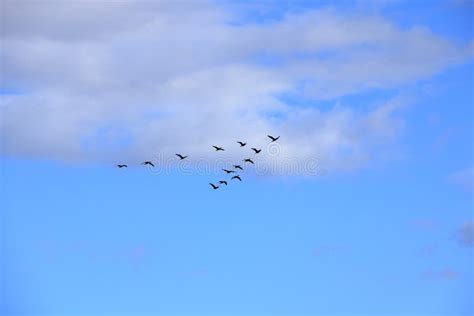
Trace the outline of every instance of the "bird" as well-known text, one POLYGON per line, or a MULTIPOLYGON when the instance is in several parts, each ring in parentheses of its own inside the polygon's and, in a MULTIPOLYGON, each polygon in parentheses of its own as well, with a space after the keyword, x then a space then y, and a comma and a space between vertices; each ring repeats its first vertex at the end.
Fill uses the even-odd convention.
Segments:
POLYGON ((225 184, 227 187, 228 182, 227 184, 227 181, 222 180, 218 182, 221 184, 225 184))
POLYGON ((247 162, 254 164, 254 162, 250 159, 245 159, 242 161, 247 162))
POLYGON ((215 146, 211 146, 213 147, 217 150, 215 151, 223 151, 225 150, 221 147, 215 146))
POLYGON ((123 168, 126 167, 124 168, 129 167, 125 164, 118 164, 117 167, 119 168, 123 168))
POLYGON ((238 179, 239 181, 243 181, 242 180, 239 175, 235 175, 237 176, 234 176, 230 179, 238 179))
POLYGON ((151 165, 149 166, 155 167, 155 166, 152 162, 148 161, 146 161, 141 164, 143 165, 151 165))
POLYGON ((217 188, 218 190, 219 186, 217 186, 211 183, 209 183, 215 191, 217 188))
POLYGON ((251 148, 251 150, 252 150, 256 153, 254 154, 259 154, 260 153, 262 149, 251 148))
POLYGON ((180 154, 176 154, 176 156, 177 156, 181 159, 179 160, 183 160, 187 158, 189 156, 184 156, 180 154))
POLYGON ((244 147, 246 144, 246 142, 237 141, 238 144, 239 142, 240 146, 240 147, 244 147))
POLYGON ((235 165, 233 166, 236 170, 237 169, 243 170, 243 168, 239 165, 235 165))
POLYGON ((277 141, 280 137, 281 136, 276 137, 276 138, 270 135, 267 135, 272 141, 273 142, 277 141))
POLYGON ((234 173, 236 172, 232 170, 222 169, 222 170, 228 174, 233 173, 234 173))

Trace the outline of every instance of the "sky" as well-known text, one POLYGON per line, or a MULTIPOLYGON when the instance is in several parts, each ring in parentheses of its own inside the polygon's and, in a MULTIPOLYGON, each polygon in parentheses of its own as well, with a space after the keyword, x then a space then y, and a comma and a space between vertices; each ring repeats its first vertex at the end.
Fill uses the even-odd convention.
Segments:
POLYGON ((428 1, 372 0, 336 1, 194 1, 0 0, 0 315, 156 315, 177 316, 444 315, 474 315, 474 24, 474 3, 468 0, 428 1), (241 183, 221 170, 242 164, 241 183), (214 191, 208 183, 229 182, 214 191), (223 146, 226 151, 216 152, 211 145, 223 146), (259 155, 252 153, 251 147, 263 149, 259 155), (150 159, 156 167, 140 165, 150 159), (174 154, 190 156, 181 162, 174 154), (266 135, 281 136, 273 143, 266 135), (251 157, 255 165, 242 162, 251 157), (245 148, 235 142, 247 141, 245 148))

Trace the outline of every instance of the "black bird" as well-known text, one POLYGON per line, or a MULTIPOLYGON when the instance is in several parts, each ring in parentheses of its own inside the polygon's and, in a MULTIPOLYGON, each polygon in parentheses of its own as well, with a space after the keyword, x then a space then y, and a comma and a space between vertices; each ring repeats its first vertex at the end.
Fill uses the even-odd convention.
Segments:
POLYGON ((155 167, 155 166, 152 162, 148 161, 146 161, 141 164, 143 165, 151 165, 149 166, 155 167))
POLYGON ((238 179, 239 181, 243 181, 242 180, 239 175, 235 175, 237 176, 234 176, 230 179, 238 179))
POLYGON ((254 164, 254 162, 250 159, 245 159, 242 161, 247 162, 254 164))
POLYGON ((236 142, 240 144, 240 147, 244 147, 246 144, 246 142, 237 141, 239 142, 236 142))
POLYGON ((117 167, 119 168, 123 168, 126 167, 124 168, 129 167, 125 164, 118 164, 117 167))
POLYGON ((239 165, 235 165, 233 166, 236 170, 237 169, 243 170, 243 168, 239 165))
POLYGON ((260 153, 262 149, 259 149, 259 150, 255 148, 250 148, 256 153, 254 154, 259 154, 260 153))
POLYGON ((236 172, 232 170, 222 169, 224 171, 228 174, 233 173, 234 173, 236 172))
POLYGON ((226 183, 228 182, 223 180, 218 182, 221 184, 225 184, 227 186, 228 183, 226 183))
POLYGON ((272 141, 273 142, 277 141, 280 137, 281 136, 276 137, 276 138, 270 135, 267 135, 272 141))
POLYGON ((215 191, 217 188, 218 190, 219 186, 217 186, 211 183, 209 183, 215 191))
POLYGON ((189 156, 183 156, 180 154, 176 154, 176 156, 177 156, 181 159, 179 160, 183 160, 187 158, 189 156))
POLYGON ((223 151, 225 150, 221 147, 215 146, 211 146, 213 147, 217 150, 215 151, 223 151))

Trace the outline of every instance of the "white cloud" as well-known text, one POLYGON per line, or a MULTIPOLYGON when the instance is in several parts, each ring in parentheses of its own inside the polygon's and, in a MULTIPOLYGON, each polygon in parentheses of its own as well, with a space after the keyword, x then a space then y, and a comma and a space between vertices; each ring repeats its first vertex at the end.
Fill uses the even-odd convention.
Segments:
MULTIPOLYGON (((403 120, 397 113, 406 102, 398 97, 369 108, 359 109, 335 102, 339 97, 372 89, 396 88, 430 76, 470 57, 472 48, 459 47, 421 27, 402 30, 380 17, 350 16, 328 9, 288 15, 272 23, 231 25, 232 13, 207 2, 67 2, 7 2, 3 4, 2 53, 2 85, 18 88, 23 94, 3 96, 1 102, 4 154, 9 156, 38 157, 71 161, 113 161, 119 157, 130 160, 139 160, 160 152, 169 155, 179 152, 188 153, 195 157, 213 157, 208 147, 214 143, 232 146, 239 138, 261 147, 266 147, 268 133, 282 134, 279 159, 301 163, 315 158, 327 168, 334 170, 355 168, 364 165, 395 139, 403 126, 403 120), (285 103, 280 96, 283 92, 317 100, 335 100, 333 108, 301 107, 285 103)), ((272 156, 260 160, 269 166, 272 156)), ((237 158, 237 151, 230 150, 228 156, 237 158)))

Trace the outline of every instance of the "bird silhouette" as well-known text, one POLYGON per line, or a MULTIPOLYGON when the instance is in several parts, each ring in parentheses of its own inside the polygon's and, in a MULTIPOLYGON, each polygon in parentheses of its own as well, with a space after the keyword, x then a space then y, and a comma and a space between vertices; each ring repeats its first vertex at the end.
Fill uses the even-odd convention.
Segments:
POLYGON ((244 147, 246 144, 246 142, 237 141, 239 142, 236 142, 240 144, 240 147, 244 147))
POLYGON ((228 182, 227 184, 227 181, 222 180, 218 182, 221 184, 225 184, 227 187, 228 182))
POLYGON ((252 150, 256 153, 254 154, 259 154, 260 153, 262 149, 251 148, 251 150, 252 150))
POLYGON ((232 170, 222 169, 222 170, 228 174, 233 173, 234 173, 236 172, 232 170))
POLYGON ((217 186, 211 183, 209 183, 215 191, 217 188, 218 190, 219 186, 217 186))
POLYGON ((223 151, 225 150, 221 147, 215 146, 211 146, 214 147, 216 151, 223 151))
POLYGON ((280 137, 281 136, 276 137, 276 138, 270 135, 267 135, 271 140, 273 142, 277 141, 280 137))
POLYGON ((118 164, 117 167, 119 168, 123 168, 126 167, 124 168, 129 167, 125 164, 118 164))
POLYGON ((155 166, 152 162, 148 161, 146 161, 141 164, 143 165, 151 165, 149 166, 155 167, 155 166))
POLYGON ((243 181, 242 180, 239 175, 235 175, 237 176, 234 176, 230 179, 238 179, 239 181, 243 181))
POLYGON ((245 159, 242 161, 247 162, 253 164, 255 163, 250 159, 245 159))
POLYGON ((235 165, 233 166, 236 170, 237 169, 243 170, 243 168, 239 165, 235 165))
POLYGON ((176 156, 177 156, 181 159, 179 160, 183 160, 187 158, 189 156, 184 156, 180 154, 176 154, 176 156))

